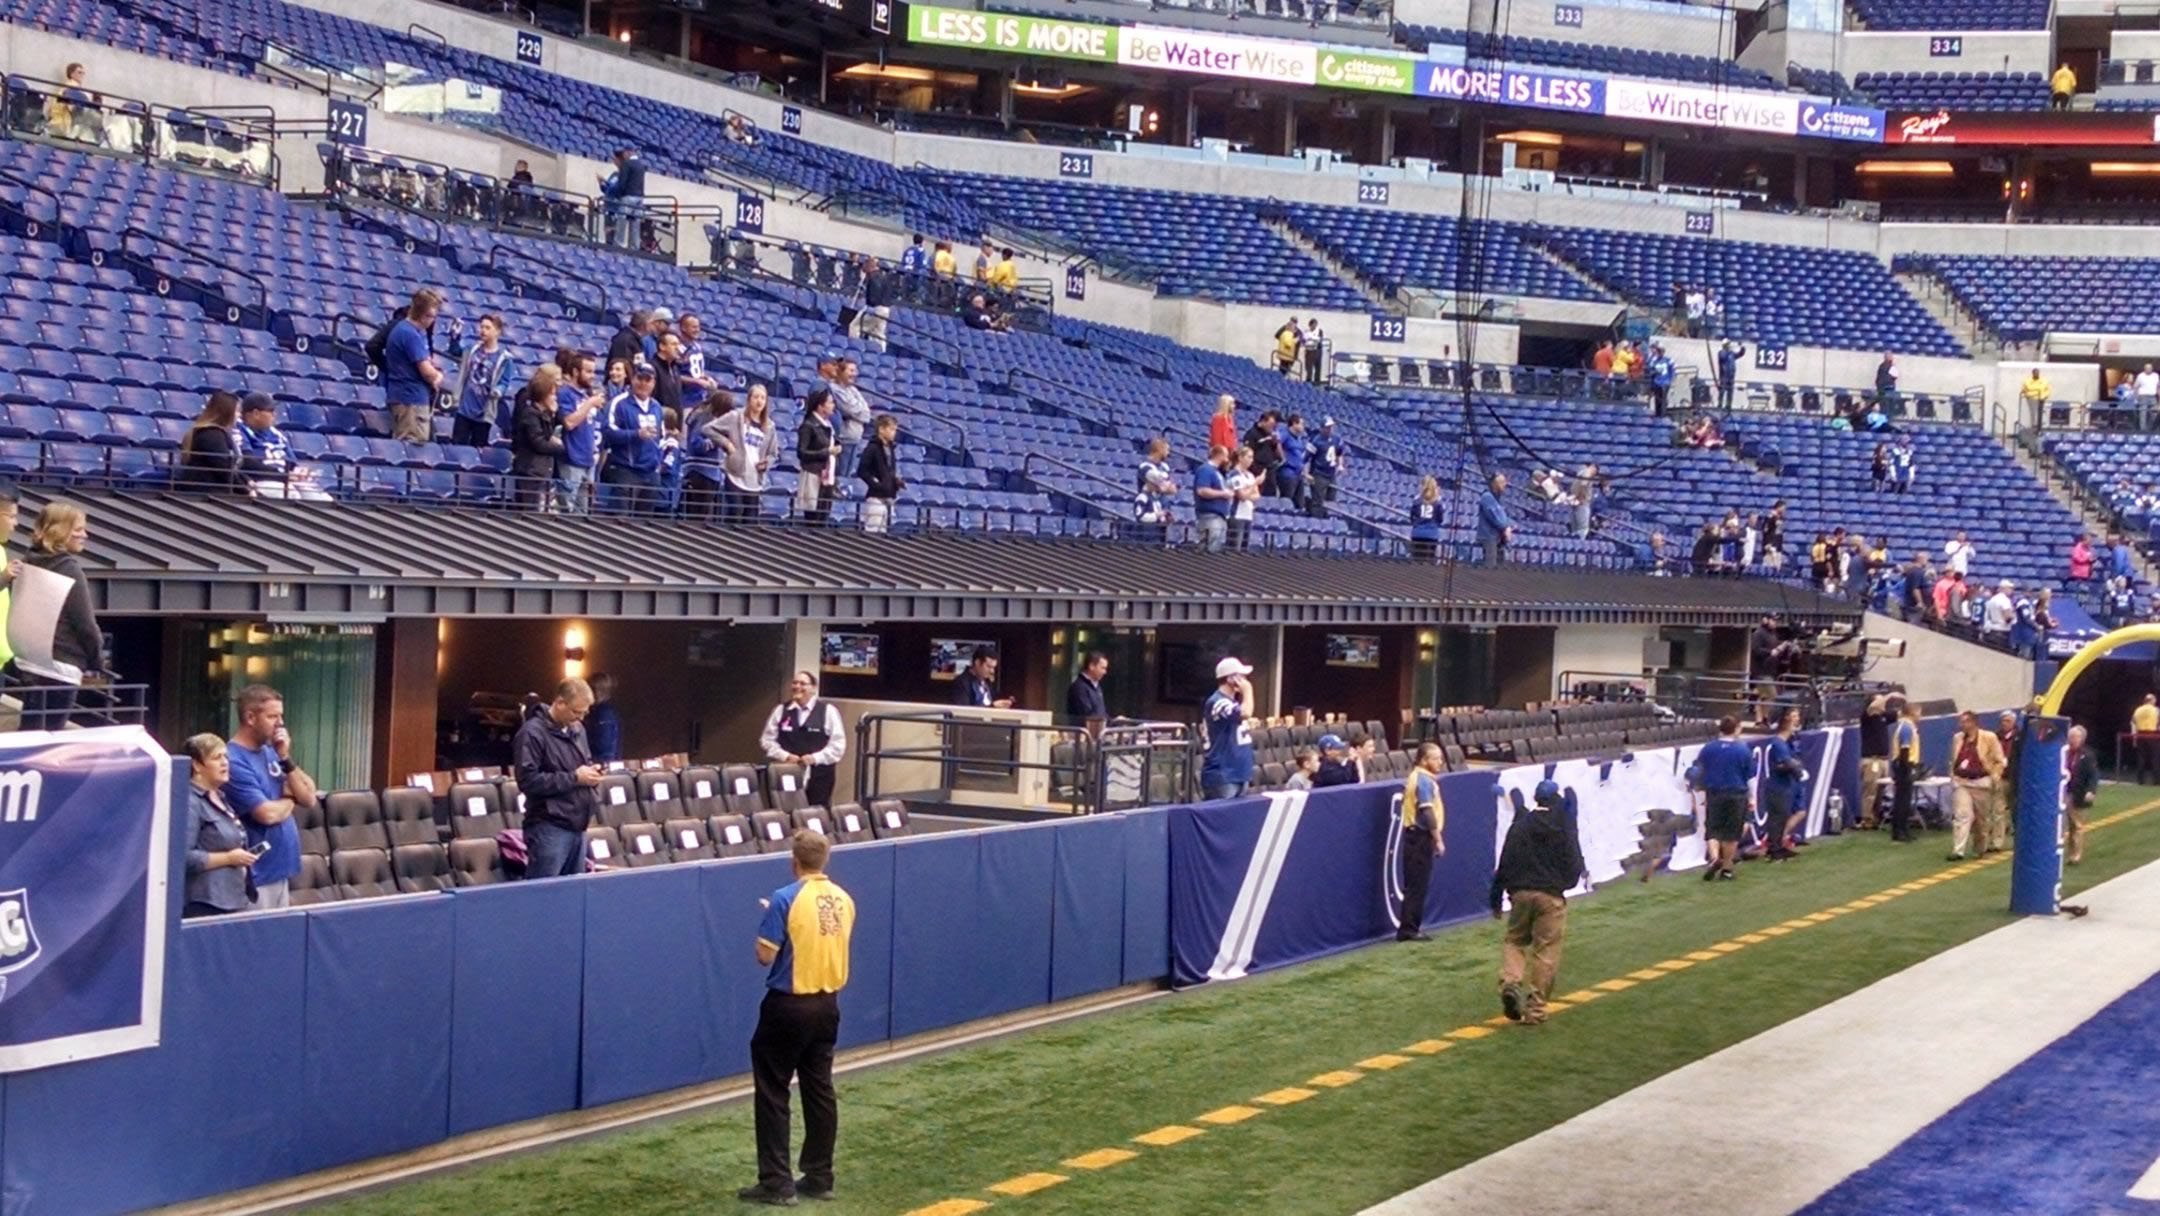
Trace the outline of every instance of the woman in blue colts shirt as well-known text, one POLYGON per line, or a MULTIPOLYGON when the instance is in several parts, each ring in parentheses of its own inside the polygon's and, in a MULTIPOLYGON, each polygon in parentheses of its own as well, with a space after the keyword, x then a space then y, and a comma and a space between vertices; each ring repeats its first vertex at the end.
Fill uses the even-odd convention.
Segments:
POLYGON ((1410 539, 1411 558, 1415 561, 1428 564, 1434 561, 1442 534, 1442 524, 1439 483, 1434 476, 1426 476, 1423 480, 1417 498, 1412 502, 1409 512, 1411 524, 1410 539))

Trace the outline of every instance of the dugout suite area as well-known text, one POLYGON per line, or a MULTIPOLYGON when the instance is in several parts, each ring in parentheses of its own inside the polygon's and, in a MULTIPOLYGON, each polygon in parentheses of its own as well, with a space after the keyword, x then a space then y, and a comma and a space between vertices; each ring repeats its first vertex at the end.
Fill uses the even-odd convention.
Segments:
POLYGON ((756 733, 794 668, 830 668, 825 689, 835 698, 948 703, 952 686, 934 677, 933 658, 975 641, 997 647, 1001 690, 1025 707, 1059 712, 1079 654, 1098 647, 1113 659, 1106 691, 1113 714, 1189 718, 1211 686, 1214 661, 1231 652, 1256 666, 1263 713, 1306 707, 1396 726, 1406 705, 1519 707, 1552 697, 1566 672, 1638 673, 1651 665, 1738 672, 1745 663, 1745 630, 1768 611, 1818 623, 1852 619, 1852 607, 1758 580, 1692 580, 1546 568, 1448 569, 1397 561, 1279 554, 1232 554, 939 533, 874 538, 838 529, 714 529, 685 524, 323 504, 84 493, 97 537, 85 561, 120 671, 154 682, 153 720, 163 740, 226 724, 231 693, 248 682, 272 682, 288 695, 288 716, 318 776, 329 788, 396 784, 473 744, 525 691, 544 692, 565 672, 616 675, 626 754, 688 753, 697 763, 754 759, 756 733), (252 543, 206 557, 192 537, 249 536, 252 543), (827 631, 859 639, 824 646, 827 631))
POLYGON ((1112 715, 1186 721, 1211 690, 1216 659, 1235 654, 1254 664, 1261 709, 1268 716, 1305 708, 1398 727, 1404 707, 1477 704, 1514 709, 1553 697, 1563 672, 1639 673, 1648 648, 1676 655, 1695 670, 1739 670, 1746 660, 1744 627, 1576 626, 1124 626, 896 621, 698 623, 682 621, 476 617, 300 624, 229 618, 109 618, 123 670, 156 670, 153 719, 163 740, 222 725, 218 705, 247 683, 268 682, 287 692, 289 713, 323 776, 335 787, 397 785, 412 773, 507 763, 507 736, 524 693, 546 694, 562 673, 614 675, 626 757, 687 753, 696 764, 756 760, 758 732, 795 669, 821 670, 823 692, 836 700, 950 704, 954 685, 940 670, 985 644, 1000 654, 999 690, 1022 707, 1063 716, 1066 691, 1086 652, 1100 649, 1113 663, 1104 691, 1112 715), (826 639, 843 638, 853 661, 873 650, 876 670, 835 670, 826 639))

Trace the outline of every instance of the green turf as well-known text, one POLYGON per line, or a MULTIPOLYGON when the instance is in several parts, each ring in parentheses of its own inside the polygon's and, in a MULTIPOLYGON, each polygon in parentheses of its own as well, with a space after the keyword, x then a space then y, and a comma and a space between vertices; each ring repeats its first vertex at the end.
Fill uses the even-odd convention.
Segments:
MULTIPOLYGON (((999 1213, 1294 1213, 1306 1216, 1355 1211, 1507 1145, 1693 1060, 1817 1007, 2005 922, 2009 866, 2000 865, 1746 949, 1559 1014, 1543 1028, 1514 1027, 1168 1148, 1140 1148, 1129 1138, 1495 1015, 1496 928, 1486 921, 1447 931, 1431 944, 1376 947, 1232 984, 1218 985, 976 1047, 841 1078, 840 1202, 818 1206, 837 1213, 899 1213, 949 1197, 991 1201, 999 1213), (1025 1198, 998 1197, 985 1187, 1042 1169, 1071 1180, 1025 1198), (1111 1145, 1138 1149, 1139 1158, 1093 1173, 1061 1167, 1061 1160, 1111 1145)), ((754 1180, 749 1109, 742 1103, 705 1115, 648 1126, 360 1197, 330 1209, 344 1216, 517 1213, 575 1216, 648 1216, 732 1209, 734 1188, 754 1180)), ((1865 832, 1819 844, 1788 865, 1747 864, 1738 882, 1708 885, 1686 876, 1614 884, 1574 904, 1559 986, 1564 993, 1943 869, 1944 833, 1905 847, 1865 832)), ((2073 892, 2160 857, 2160 811, 2101 830, 2064 886, 2073 892)), ((2108 786, 2094 817, 2139 804, 2150 791, 2108 786)), ((1688 1147, 1645 1144, 1646 1154, 1684 1157, 1688 1147)))

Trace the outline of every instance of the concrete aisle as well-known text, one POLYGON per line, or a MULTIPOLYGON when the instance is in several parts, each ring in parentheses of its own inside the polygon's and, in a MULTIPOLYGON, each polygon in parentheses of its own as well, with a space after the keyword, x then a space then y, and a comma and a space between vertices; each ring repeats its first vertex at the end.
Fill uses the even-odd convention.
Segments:
POLYGON ((1371 1208, 1367 1216, 1536 1212, 1562 1216, 1637 1216, 1697 1210, 1708 1204, 1724 1216, 1782 1216, 1803 1207, 2160 970, 2160 863, 2154 863, 2078 895, 2093 911, 2087 919, 2027 919, 2002 928, 1604 1103, 1562 1124, 1371 1208), (1777 1169, 1763 1169, 1757 1149, 1772 1132, 1783 1132, 1777 1169))

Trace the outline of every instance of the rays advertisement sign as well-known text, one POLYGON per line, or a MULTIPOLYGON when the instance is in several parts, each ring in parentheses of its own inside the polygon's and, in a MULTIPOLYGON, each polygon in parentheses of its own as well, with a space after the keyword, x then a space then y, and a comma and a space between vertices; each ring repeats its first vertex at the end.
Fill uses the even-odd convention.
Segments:
POLYGON ((133 727, 0 734, 0 1072, 21 1071, 157 1045, 160 1026, 172 856, 172 761, 147 734, 133 727))

